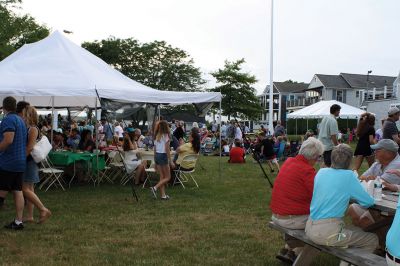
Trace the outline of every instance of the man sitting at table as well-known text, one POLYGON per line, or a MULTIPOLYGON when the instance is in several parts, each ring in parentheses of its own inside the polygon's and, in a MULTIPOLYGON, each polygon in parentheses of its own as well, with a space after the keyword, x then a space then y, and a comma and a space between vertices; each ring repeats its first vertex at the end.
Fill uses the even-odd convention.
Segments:
POLYGON ((67 146, 73 150, 76 150, 78 148, 80 141, 81 137, 80 137, 78 129, 74 128, 75 129, 72 129, 70 134, 67 140, 67 146))
POLYGON ((144 141, 145 137, 141 134, 141 131, 138 127, 137 130, 136 128, 134 132, 135 134, 135 140, 137 144, 138 148, 143 148, 144 146, 144 141))
MULTIPOLYGON (((302 145, 298 155, 287 159, 283 164, 274 184, 271 200, 272 221, 280 226, 291 229, 304 229, 310 213, 310 204, 313 192, 314 179, 316 172, 313 167, 323 153, 324 149, 323 144, 315 138, 309 137, 302 145)), ((301 242, 285 234, 286 245, 277 256, 278 259, 292 263, 296 259, 292 249, 302 246, 301 242)))
MULTIPOLYGON (((398 144, 392 140, 388 139, 382 139, 376 144, 370 146, 375 152, 375 156, 377 161, 364 173, 360 177, 361 180, 367 180, 365 181, 373 180, 378 176, 380 176, 386 189, 397 191, 400 184, 400 177, 396 175, 396 169, 400 169, 400 157, 397 152, 398 150, 398 144)), ((352 204, 349 208, 349 214, 352 218, 354 224, 361 227, 365 230, 369 230, 373 224, 378 223, 383 225, 373 231, 378 235, 381 249, 385 246, 385 236, 392 219, 392 215, 384 217, 380 213, 380 211, 374 210, 369 211, 357 204, 352 204)))

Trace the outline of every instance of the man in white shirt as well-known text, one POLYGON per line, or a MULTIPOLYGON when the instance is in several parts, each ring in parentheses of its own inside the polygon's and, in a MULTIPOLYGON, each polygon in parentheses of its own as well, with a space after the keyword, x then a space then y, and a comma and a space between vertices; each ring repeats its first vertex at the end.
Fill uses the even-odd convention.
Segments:
POLYGON ((123 128, 121 127, 119 122, 117 122, 113 125, 115 125, 114 130, 114 135, 118 137, 119 138, 123 138, 123 128))
POLYGON ((141 130, 137 128, 136 130, 135 128, 135 139, 137 143, 138 148, 143 148, 144 146, 144 142, 143 142, 145 138, 141 133, 141 130))
POLYGON ((241 141, 242 141, 242 132, 238 123, 235 123, 235 139, 237 139, 241 141))
POLYGON ((226 122, 222 122, 221 129, 221 136, 224 140, 226 137, 226 133, 227 127, 225 123, 226 122))

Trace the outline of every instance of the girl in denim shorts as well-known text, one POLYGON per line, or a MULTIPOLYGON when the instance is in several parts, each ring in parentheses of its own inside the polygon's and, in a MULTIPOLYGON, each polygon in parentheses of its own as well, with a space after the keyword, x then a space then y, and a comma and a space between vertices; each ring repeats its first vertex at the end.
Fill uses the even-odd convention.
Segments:
POLYGON ((170 139, 169 134, 170 132, 168 123, 163 120, 158 122, 155 129, 154 138, 154 155, 155 159, 156 169, 160 176, 160 180, 155 186, 150 188, 155 198, 157 198, 157 190, 160 189, 161 199, 164 200, 168 200, 169 196, 165 192, 165 187, 171 178, 170 169, 170 163, 173 167, 173 163, 171 159, 170 152, 170 139))

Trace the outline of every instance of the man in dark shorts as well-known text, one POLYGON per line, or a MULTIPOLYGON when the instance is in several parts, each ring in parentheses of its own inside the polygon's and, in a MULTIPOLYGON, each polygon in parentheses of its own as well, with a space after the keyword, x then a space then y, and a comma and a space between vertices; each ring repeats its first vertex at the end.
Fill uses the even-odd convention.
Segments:
POLYGON ((384 123, 382 129, 382 139, 390 139, 394 141, 400 146, 400 142, 399 133, 398 129, 396 125, 396 121, 398 121, 400 116, 400 110, 396 107, 391 107, 388 112, 388 117, 384 123))
POLYGON ((24 205, 24 199, 22 191, 22 177, 26 167, 26 151, 27 131, 24 121, 16 114, 16 99, 12 97, 6 97, 3 101, 3 110, 5 115, 0 125, 0 190, 4 193, 3 191, 10 191, 13 193, 14 197, 16 212, 16 217, 14 221, 4 227, 8 229, 18 230, 23 229, 23 225, 22 221, 24 205))

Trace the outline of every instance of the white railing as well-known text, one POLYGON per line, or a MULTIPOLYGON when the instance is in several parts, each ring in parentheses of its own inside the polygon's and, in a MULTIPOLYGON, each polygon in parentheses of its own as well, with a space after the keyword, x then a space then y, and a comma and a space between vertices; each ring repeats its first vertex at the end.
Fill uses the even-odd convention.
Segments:
POLYGON ((393 88, 388 88, 386 85, 385 87, 377 88, 372 88, 365 91, 364 90, 363 100, 367 101, 382 100, 387 99, 391 99, 396 98, 395 91, 394 92, 393 88))

